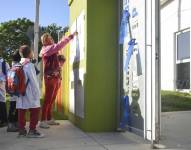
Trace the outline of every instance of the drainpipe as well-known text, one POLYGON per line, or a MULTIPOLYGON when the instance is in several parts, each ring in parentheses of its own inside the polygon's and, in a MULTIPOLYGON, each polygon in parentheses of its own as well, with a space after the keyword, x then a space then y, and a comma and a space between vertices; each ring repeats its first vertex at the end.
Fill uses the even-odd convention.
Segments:
POLYGON ((39 14, 40 4, 40 0, 35 0, 35 6, 36 4, 35 8, 36 6, 35 13, 35 18, 34 33, 34 56, 37 61, 38 64, 38 51, 39 43, 38 45, 39 41, 39 14))
MULTIPOLYGON (((117 130, 121 130, 119 129, 120 121, 120 109, 121 93, 122 77, 121 64, 121 52, 122 54, 121 48, 118 41, 117 40, 118 45, 117 50, 117 130)), ((121 0, 118 0, 117 8, 118 14, 118 38, 119 36, 120 25, 121 11, 121 0)))
POLYGON ((178 0, 178 31, 182 30, 181 29, 181 12, 182 0, 178 0))

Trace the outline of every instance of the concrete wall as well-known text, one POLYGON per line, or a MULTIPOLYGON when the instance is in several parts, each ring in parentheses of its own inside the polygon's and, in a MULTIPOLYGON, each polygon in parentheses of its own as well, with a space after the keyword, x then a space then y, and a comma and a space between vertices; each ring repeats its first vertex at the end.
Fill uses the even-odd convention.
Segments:
POLYGON ((191 26, 191 4, 190 0, 181 0, 181 5, 179 5, 179 0, 174 0, 166 5, 164 5, 161 9, 161 86, 162 90, 175 90, 175 70, 175 43, 175 32, 188 28, 191 26), (178 11, 179 6, 181 6, 181 10, 180 17, 178 17, 178 11))
POLYGON ((70 112, 69 118, 71 121, 81 128, 86 131, 92 131, 96 132, 103 131, 111 131, 115 130, 116 126, 116 117, 117 83, 117 48, 118 26, 117 13, 118 15, 117 6, 117 0, 94 0, 90 1, 86 0, 74 0, 70 5, 70 27, 74 21, 80 14, 83 9, 85 10, 86 18, 86 26, 85 24, 86 31, 85 42, 86 60, 79 64, 85 65, 86 69, 86 72, 84 80, 85 90, 85 115, 83 119, 78 117, 70 112))
MULTIPOLYGON (((59 112, 61 116, 62 115, 65 117, 63 118, 68 118, 69 112, 69 78, 68 80, 69 72, 69 47, 71 46, 67 45, 61 52, 61 54, 65 56, 67 58, 64 65, 62 69, 62 76, 61 87, 58 92, 58 95, 57 95, 55 107, 58 112, 59 112)), ((69 34, 68 32, 67 35, 69 34)))
MULTIPOLYGON (((71 31, 71 26, 72 26, 74 22, 80 14, 82 10, 84 10, 86 15, 87 13, 87 4, 86 0, 71 0, 69 1, 70 11, 70 29, 71 31)), ((76 125, 81 128, 85 130, 86 128, 86 123, 87 121, 85 116, 85 119, 82 119, 78 117, 74 114, 70 112, 70 109, 69 112, 69 120, 71 121, 76 125)), ((72 72, 73 68, 72 64, 69 64, 69 73, 68 75, 69 81, 70 83, 70 72, 72 72)), ((69 100, 69 104, 70 106, 71 97, 69 96, 68 102, 69 100)), ((85 51, 87 51, 87 47, 85 43, 85 51)), ((87 27, 85 24, 85 32, 87 27)), ((68 89, 68 93, 70 93, 70 89, 68 89)), ((71 55, 71 51, 70 50, 69 55, 71 55)), ((69 82, 69 88, 71 88, 70 86, 71 82, 70 84, 69 82)), ((86 36, 87 36, 86 32, 85 35, 86 36)), ((67 58, 70 59, 70 58, 71 57, 67 58)), ((84 63, 85 65, 85 60, 84 63)), ((85 42, 86 44, 86 41, 85 42)))
POLYGON ((87 118, 90 124, 89 125, 88 130, 93 131, 110 131, 115 130, 116 126, 116 117, 117 85, 117 58, 118 30, 118 26, 117 14, 118 16, 117 6, 118 0, 92 0, 91 2, 87 0, 87 21, 88 19, 87 26, 87 76, 86 80, 87 80, 86 102, 87 108, 86 107, 87 114, 87 118))

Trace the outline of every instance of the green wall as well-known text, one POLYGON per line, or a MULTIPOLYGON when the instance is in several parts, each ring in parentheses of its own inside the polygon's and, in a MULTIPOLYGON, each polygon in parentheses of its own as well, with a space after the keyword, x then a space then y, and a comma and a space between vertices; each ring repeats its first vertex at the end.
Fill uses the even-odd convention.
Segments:
MULTIPOLYGON (((87 14, 86 9, 87 11, 87 4, 86 0, 69 0, 70 12, 70 27, 71 27, 73 23, 80 14, 82 10, 85 10, 86 15, 87 14)), ((76 116, 75 116, 71 113, 69 113, 69 120, 71 121, 79 127, 83 129, 84 130, 86 129, 86 125, 87 123, 86 124, 87 120, 85 115, 85 119, 82 119, 76 116)), ((70 66, 70 71, 72 71, 71 68, 72 70, 73 66, 70 66)), ((87 46, 85 46, 85 50, 87 51, 87 46)), ((87 26, 84 27, 87 28, 87 26)), ((86 33, 85 35, 87 35, 86 33)), ((86 107, 85 108, 86 110, 86 107)))
POLYGON ((87 16, 86 19, 86 56, 87 54, 86 63, 85 90, 85 118, 82 120, 70 114, 69 119, 85 131, 95 132, 104 131, 113 131, 116 129, 116 125, 117 119, 116 120, 117 90, 117 53, 118 29, 118 21, 117 14, 118 16, 117 4, 117 0, 73 0, 70 6, 70 18, 71 24, 84 8, 87 16))

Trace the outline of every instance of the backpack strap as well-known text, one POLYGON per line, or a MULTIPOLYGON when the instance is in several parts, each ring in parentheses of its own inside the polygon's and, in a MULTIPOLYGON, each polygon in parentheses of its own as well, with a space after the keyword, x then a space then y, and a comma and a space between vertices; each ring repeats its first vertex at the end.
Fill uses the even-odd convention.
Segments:
MULTIPOLYGON (((23 67, 29 63, 30 63, 30 61, 26 61, 22 63, 21 62, 22 67, 23 67)), ((29 78, 26 83, 26 88, 27 88, 30 81, 29 78)), ((26 94, 26 90, 25 93, 21 96, 25 96, 26 94)))
MULTIPOLYGON (((26 61, 20 64, 23 66, 23 67, 29 63, 30 63, 30 61, 26 61)), ((26 88, 27 87, 29 83, 29 79, 28 79, 26 84, 26 88)))
MULTIPOLYGON (((27 88, 30 81, 28 78, 26 85, 26 89, 27 88)), ((24 94, 21 95, 24 96, 26 95, 26 90, 24 94)))
POLYGON ((28 78, 26 85, 26 87, 27 87, 30 81, 28 78))

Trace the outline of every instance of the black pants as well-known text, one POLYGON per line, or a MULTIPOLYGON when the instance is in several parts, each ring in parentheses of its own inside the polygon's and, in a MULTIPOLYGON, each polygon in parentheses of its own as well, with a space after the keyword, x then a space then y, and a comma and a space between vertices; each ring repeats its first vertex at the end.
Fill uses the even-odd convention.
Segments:
POLYGON ((7 123, 8 119, 7 118, 7 114, 6 103, 4 102, 0 102, 0 123, 7 123))
POLYGON ((11 101, 10 104, 8 117, 8 121, 11 123, 15 123, 18 122, 18 111, 16 109, 16 102, 15 101, 11 101))

